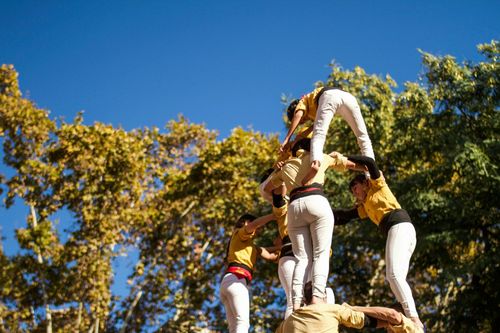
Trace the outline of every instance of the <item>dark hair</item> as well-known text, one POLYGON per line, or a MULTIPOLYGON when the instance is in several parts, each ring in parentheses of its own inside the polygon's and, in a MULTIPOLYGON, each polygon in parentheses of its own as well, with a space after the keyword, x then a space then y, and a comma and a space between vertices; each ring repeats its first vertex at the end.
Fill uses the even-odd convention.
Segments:
POLYGON ((274 168, 268 168, 261 176, 260 180, 260 184, 262 184, 271 174, 274 170, 274 168))
POLYGON ((294 99, 289 105, 287 109, 287 116, 290 122, 292 121, 295 111, 295 110, 297 106, 300 101, 299 99, 294 99))
POLYGON ((311 139, 309 138, 304 138, 302 139, 301 139, 293 145, 292 150, 292 156, 296 157, 296 154, 298 150, 302 149, 309 152, 310 151, 311 139))
POLYGON ((402 305, 400 304, 402 303, 397 302, 393 304, 388 308, 390 308, 404 314, 404 310, 402 305))
POLYGON ((349 189, 352 190, 352 189, 355 185, 359 183, 360 184, 364 183, 367 179, 366 175, 364 174, 358 174, 350 181, 349 185, 349 189))
POLYGON ((304 286, 304 302, 307 306, 307 304, 311 304, 312 300, 312 281, 308 281, 304 286))
POLYGON ((240 217, 239 218, 236 223, 236 227, 239 228, 243 227, 245 223, 246 222, 250 222, 256 219, 257 217, 251 214, 247 213, 245 214, 244 214, 240 217))

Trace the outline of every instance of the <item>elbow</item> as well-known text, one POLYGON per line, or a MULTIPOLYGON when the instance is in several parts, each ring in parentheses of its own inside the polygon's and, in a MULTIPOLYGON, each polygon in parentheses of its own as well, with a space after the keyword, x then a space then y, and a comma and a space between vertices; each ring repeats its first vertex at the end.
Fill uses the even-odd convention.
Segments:
POLYGON ((401 323, 402 321, 402 317, 401 313, 393 309, 389 309, 391 310, 387 313, 388 318, 387 318, 390 323, 397 325, 401 323))

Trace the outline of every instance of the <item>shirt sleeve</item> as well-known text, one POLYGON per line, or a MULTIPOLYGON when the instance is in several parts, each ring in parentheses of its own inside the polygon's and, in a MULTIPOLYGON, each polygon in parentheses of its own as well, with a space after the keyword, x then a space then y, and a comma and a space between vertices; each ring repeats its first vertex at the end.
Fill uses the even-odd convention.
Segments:
POLYGON ((358 213, 360 219, 364 219, 368 218, 368 213, 367 215, 365 208, 364 210, 364 206, 360 205, 357 209, 358 213))
POLYGON ((287 212, 288 205, 285 203, 286 204, 280 207, 275 207, 274 205, 272 210, 275 217, 278 218, 285 216, 286 216, 287 212))
POLYGON ((306 103, 305 100, 306 100, 305 97, 306 99, 305 95, 304 98, 301 98, 295 109, 295 111, 301 110, 302 111, 305 113, 307 109, 306 103))
POLYGON ((315 96, 314 91, 302 97, 296 107, 295 111, 296 111, 300 110, 304 112, 303 118, 306 119, 314 120, 312 117, 310 110, 314 108, 314 102, 315 96))
POLYGON ((246 228, 247 227, 241 227, 243 228, 239 228, 237 232, 238 237, 243 241, 245 241, 251 239, 255 236, 255 231, 253 232, 248 232, 246 228))
POLYGON ((276 187, 280 186, 283 182, 282 178, 281 177, 282 172, 280 169, 280 171, 273 173, 270 180, 271 184, 275 187, 276 187))
POLYGON ((391 328, 393 332, 400 333, 398 332, 405 333, 423 333, 423 329, 419 327, 417 327, 412 320, 404 316, 402 318, 402 323, 398 325, 390 325, 391 328))
POLYGON ((383 175, 376 179, 371 179, 371 177, 370 180, 369 179, 372 189, 378 190, 384 187, 388 186, 383 175))
POLYGON ((344 326, 349 327, 360 329, 364 327, 365 315, 361 312, 355 311, 345 306, 341 306, 341 308, 338 312, 338 315, 339 323, 344 326))
POLYGON ((336 152, 332 155, 327 155, 323 159, 329 161, 329 167, 334 169, 338 171, 343 171, 347 170, 346 164, 347 165, 348 158, 339 153, 336 152))

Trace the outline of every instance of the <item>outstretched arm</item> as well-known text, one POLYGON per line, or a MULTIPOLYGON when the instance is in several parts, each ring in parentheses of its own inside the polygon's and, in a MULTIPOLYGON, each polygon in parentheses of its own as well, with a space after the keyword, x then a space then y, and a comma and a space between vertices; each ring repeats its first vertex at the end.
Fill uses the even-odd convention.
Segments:
POLYGON ((402 323, 402 315, 397 311, 393 309, 384 307, 367 307, 353 306, 352 308, 353 310, 362 312, 366 315, 377 319, 378 323, 377 327, 387 327, 387 324, 398 325, 402 323))
POLYGON ((360 218, 357 208, 358 207, 355 207, 351 209, 333 209, 334 216, 335 220, 335 225, 344 225, 348 223, 354 219, 360 218))
POLYGON ((260 254, 262 258, 271 261, 276 261, 278 258, 278 254, 274 253, 278 250, 276 247, 270 247, 264 248, 266 247, 260 247, 260 254))
POLYGON ((291 137, 295 131, 299 124, 304 114, 304 110, 296 110, 292 119, 290 127, 286 136, 280 147, 280 152, 284 151, 286 147, 289 143, 291 137))
POLYGON ((248 233, 253 233, 255 230, 271 221, 275 220, 274 214, 269 214, 258 218, 251 222, 246 225, 245 228, 248 233))
POLYGON ((363 165, 367 167, 370 174, 370 176, 373 180, 378 179, 381 175, 380 171, 377 166, 375 161, 371 158, 366 156, 356 155, 351 155, 353 156, 348 156, 348 160, 349 160, 357 164, 359 164, 363 165))

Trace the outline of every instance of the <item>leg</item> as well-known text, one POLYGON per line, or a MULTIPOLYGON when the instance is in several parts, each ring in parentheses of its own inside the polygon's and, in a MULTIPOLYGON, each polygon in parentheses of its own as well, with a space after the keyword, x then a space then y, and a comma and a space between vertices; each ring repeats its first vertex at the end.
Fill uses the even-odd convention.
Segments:
POLYGON ((303 290, 306 280, 307 275, 306 273, 311 265, 312 257, 312 250, 311 237, 309 231, 309 226, 302 211, 303 201, 304 198, 300 198, 291 203, 288 210, 288 230, 291 241, 294 254, 297 259, 297 263, 293 272, 292 287, 292 299, 294 311, 300 306, 303 298, 303 290))
POLYGON ((337 104, 333 103, 332 94, 335 90, 331 90, 325 92, 320 98, 318 103, 318 107, 314 123, 313 132, 313 136, 311 140, 311 162, 316 160, 322 162, 323 156, 323 149, 326 138, 326 134, 328 133, 330 123, 335 113, 337 104))
POLYGON ((418 317, 414 301, 411 290, 406 280, 411 256, 414 250, 416 243, 415 229, 411 223, 401 223, 392 227, 389 231, 386 246, 386 277, 394 294, 403 307, 406 317, 418 317))
POLYGON ((245 279, 240 279, 233 274, 229 274, 222 281, 220 289, 221 298, 226 310, 226 316, 228 321, 229 331, 231 333, 247 333, 249 329, 249 294, 245 279))
POLYGON ((362 155, 370 157, 375 159, 371 141, 367 131, 366 125, 362 116, 359 105, 355 97, 347 92, 343 92, 343 105, 337 109, 337 113, 347 122, 351 129, 354 133, 356 137, 358 145, 361 151, 362 155))
POLYGON ((224 306, 226 314, 226 319, 228 324, 228 328, 229 332, 234 332, 236 325, 235 319, 236 317, 233 310, 233 301, 230 297, 228 293, 227 289, 229 285, 229 281, 230 277, 229 276, 225 276, 222 281, 220 287, 220 299, 224 306))
POLYGON ((328 200, 322 196, 310 196, 305 198, 307 203, 307 209, 309 214, 314 217, 314 221, 310 226, 310 231, 312 240, 313 250, 312 279, 313 283, 313 296, 319 299, 324 300, 326 296, 326 283, 328 278, 329 268, 329 260, 334 224, 334 217, 328 200))
POLYGON ((280 259, 279 261, 278 270, 280 282, 285 292, 286 296, 286 301, 287 301, 285 314, 284 319, 285 319, 293 312, 292 291, 292 284, 293 274, 297 261, 296 257, 288 256, 280 259))

